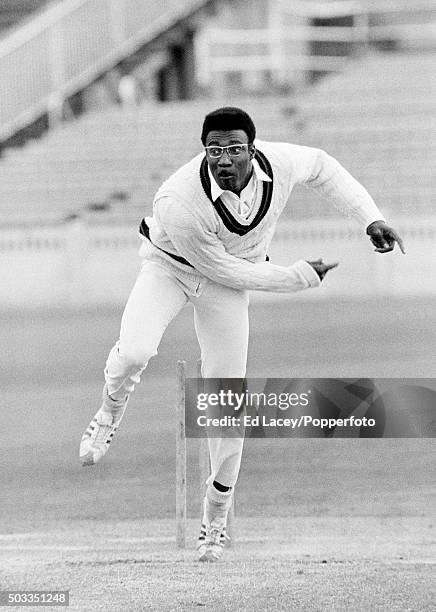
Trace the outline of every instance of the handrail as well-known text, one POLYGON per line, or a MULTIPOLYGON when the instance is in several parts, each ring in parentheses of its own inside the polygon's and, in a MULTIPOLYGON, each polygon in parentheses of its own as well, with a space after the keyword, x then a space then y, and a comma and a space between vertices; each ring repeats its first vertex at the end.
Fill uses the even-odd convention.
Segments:
MULTIPOLYGON (((393 24, 373 25, 369 28, 365 26, 305 26, 296 25, 280 27, 280 33, 291 40, 298 41, 356 42, 360 40, 364 41, 370 39, 371 41, 382 40, 388 35, 407 33, 414 36, 418 39, 426 32, 434 34, 436 39, 436 18, 434 22, 415 24, 393 24)), ((269 44, 271 40, 271 32, 265 29, 232 29, 224 30, 216 28, 209 28, 208 32, 209 40, 229 45, 236 44, 252 45, 269 44)))
POLYGON ((209 4, 212 0, 170 0, 152 3, 141 0, 65 0, 65 2, 52 5, 18 29, 14 30, 0 42, 0 140, 5 140, 16 131, 49 110, 55 96, 64 99, 87 85, 150 40, 170 29, 172 25, 184 19, 209 4))
MULTIPOLYGON (((212 58, 205 57, 201 58, 216 72, 225 72, 240 71, 242 65, 245 71, 267 70, 273 65, 280 64, 281 58, 271 48, 271 39, 304 43, 309 41, 315 42, 364 43, 387 40, 386 38, 401 38, 404 33, 408 40, 422 41, 428 38, 436 41, 436 20, 428 23, 410 24, 396 24, 368 25, 340 26, 334 27, 328 26, 292 25, 279 27, 275 34, 265 29, 225 29, 207 28, 207 40, 209 44, 221 43, 221 56, 212 58), (237 63, 231 52, 232 45, 245 45, 245 54, 239 53, 237 63), (251 53, 247 50, 252 46, 257 49, 251 53), (259 51, 259 46, 266 48, 263 53, 259 51)), ((302 50, 297 54, 287 53, 286 59, 288 68, 293 70, 308 71, 338 72, 344 70, 351 60, 348 55, 341 56, 320 54, 314 55, 302 50)), ((203 43, 203 50, 207 55, 207 44, 203 43)))
MULTIPOLYGON (((144 0, 66 0, 50 5, 21 27, 13 30, 0 41, 0 142, 5 140, 67 98, 85 87, 143 45, 164 33, 174 25, 216 0, 168 0, 164 2, 144 0)), ((283 72, 285 64, 281 43, 286 36, 292 36, 294 41, 353 41, 376 40, 384 35, 400 35, 405 31, 410 38, 423 39, 429 35, 432 41, 435 34, 435 22, 417 25, 383 24, 369 27, 369 23, 357 24, 353 27, 333 28, 279 25, 277 32, 272 28, 255 31, 255 42, 268 45, 262 60, 258 50, 249 55, 250 65, 245 65, 245 58, 240 55, 237 62, 227 57, 208 58, 208 43, 203 34, 198 43, 205 53, 205 57, 198 57, 200 64, 198 68, 199 82, 206 83, 210 75, 210 67, 214 60, 218 70, 241 70, 241 66, 250 70, 275 68, 283 72)), ((363 16, 374 13, 403 12, 411 15, 420 10, 436 13, 433 0, 413 0, 413 9, 409 0, 346 0, 327 3, 295 0, 279 4, 288 14, 302 15, 306 18, 347 15, 363 16)), ((312 58, 303 49, 300 58, 291 58, 291 70, 312 70, 311 66, 322 66, 323 62, 327 70, 338 70, 345 59, 319 55, 312 58)), ((241 42, 253 42, 253 29, 238 34, 241 42)), ((220 29, 220 43, 227 40, 226 30, 220 29)), ((235 36, 235 30, 231 30, 229 36, 235 36)), ((209 27, 204 30, 209 37, 209 27)))
POLYGON ((17 26, 5 34, 0 40, 0 58, 6 55, 37 35, 51 27, 65 16, 69 14, 74 10, 90 0, 64 0, 64 2, 60 2, 56 4, 50 5, 26 23, 17 26))
POLYGON ((434 0, 413 0, 413 3, 409 0, 337 0, 333 2, 307 2, 304 0, 293 0, 293 3, 283 3, 283 10, 288 14, 321 19, 347 16, 352 15, 358 16, 370 13, 374 14, 399 12, 431 11, 435 10, 434 0))

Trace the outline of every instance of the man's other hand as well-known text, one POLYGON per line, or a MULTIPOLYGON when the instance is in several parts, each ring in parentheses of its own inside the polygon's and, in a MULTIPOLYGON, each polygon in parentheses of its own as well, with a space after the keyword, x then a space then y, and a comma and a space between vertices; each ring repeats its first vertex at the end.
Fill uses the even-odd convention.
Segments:
POLYGON ((367 227, 366 232, 375 248, 375 252, 384 253, 389 252, 394 249, 395 242, 397 242, 402 253, 405 254, 404 244, 401 238, 395 230, 384 223, 386 222, 379 220, 381 221, 375 221, 367 227))
POLYGON ((337 262, 329 264, 323 262, 321 258, 317 259, 319 260, 313 261, 308 261, 308 262, 317 273, 321 281, 322 281, 328 271, 338 266, 340 264, 337 262))

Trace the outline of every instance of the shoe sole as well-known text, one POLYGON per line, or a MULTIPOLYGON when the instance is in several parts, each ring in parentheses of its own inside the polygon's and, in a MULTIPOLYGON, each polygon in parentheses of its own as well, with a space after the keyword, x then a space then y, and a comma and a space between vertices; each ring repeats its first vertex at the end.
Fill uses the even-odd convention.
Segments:
POLYGON ((220 561, 222 557, 221 555, 217 556, 211 550, 207 550, 199 556, 199 560, 200 562, 204 562, 211 563, 220 561))
MULTIPOLYGON (((89 450, 85 455, 78 455, 83 467, 95 465, 99 461, 101 460, 106 453, 113 438, 119 426, 120 418, 116 425, 113 425, 111 433, 107 435, 107 438, 104 443, 107 448, 103 453, 99 454, 97 459, 95 459, 96 454, 89 450)), ((96 428, 100 426, 95 417, 93 419, 84 433, 81 440, 81 444, 86 441, 92 438, 92 435, 96 428)))
POLYGON ((94 456, 94 455, 90 450, 87 454, 80 457, 81 462, 83 467, 85 467, 95 465, 94 456))

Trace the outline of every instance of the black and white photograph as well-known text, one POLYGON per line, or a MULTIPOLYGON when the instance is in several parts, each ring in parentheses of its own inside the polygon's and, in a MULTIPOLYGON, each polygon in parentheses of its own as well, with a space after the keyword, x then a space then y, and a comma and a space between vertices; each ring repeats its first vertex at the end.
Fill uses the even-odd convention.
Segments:
POLYGON ((0 431, 0 608, 120 612, 430 612, 436 610, 436 181, 436 5, 429 0, 0 0, 0 390, 3 416, 0 431))

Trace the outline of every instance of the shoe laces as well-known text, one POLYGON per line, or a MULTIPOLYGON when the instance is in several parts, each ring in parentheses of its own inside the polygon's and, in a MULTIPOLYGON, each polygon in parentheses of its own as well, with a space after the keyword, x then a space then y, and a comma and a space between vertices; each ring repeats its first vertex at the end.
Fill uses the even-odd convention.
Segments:
POLYGON ((209 534, 209 543, 216 545, 220 545, 220 540, 221 532, 219 529, 215 528, 211 530, 209 534))
POLYGON ((99 417, 97 415, 96 422, 98 429, 96 433, 95 440, 96 443, 105 443, 109 434, 114 430, 114 420, 113 416, 109 413, 101 410, 99 417))
POLYGON ((225 540, 230 540, 230 538, 227 534, 225 527, 221 525, 217 524, 211 524, 211 527, 209 531, 207 540, 211 544, 219 546, 224 546, 225 540))
POLYGON ((108 436, 113 429, 113 427, 111 426, 101 425, 97 434, 95 438, 95 442, 97 443, 106 442, 106 440, 108 436))

